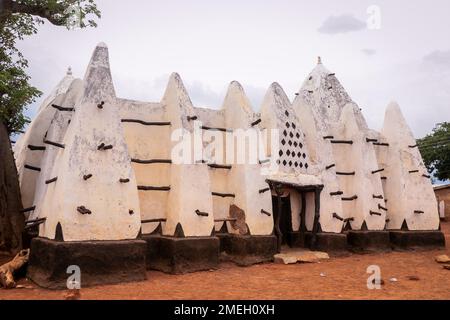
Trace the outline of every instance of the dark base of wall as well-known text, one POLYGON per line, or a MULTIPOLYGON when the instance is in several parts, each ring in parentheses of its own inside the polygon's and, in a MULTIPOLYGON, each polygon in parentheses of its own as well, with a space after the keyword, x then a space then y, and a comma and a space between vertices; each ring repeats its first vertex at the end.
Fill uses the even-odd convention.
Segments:
POLYGON ((290 232, 287 237, 288 246, 292 247, 309 248, 313 250, 318 250, 330 252, 335 252, 346 251, 348 248, 347 242, 347 238, 346 234, 331 233, 327 233, 321 232, 316 234, 316 238, 314 242, 313 240, 312 233, 308 231, 303 234, 297 231, 298 232, 290 232))
POLYGON ((206 270, 214 269, 218 268, 219 262, 219 238, 215 237, 190 237, 180 238, 157 235, 142 235, 141 238, 147 243, 146 258, 147 268, 161 271, 173 274, 178 274, 206 270))
POLYGON ((388 231, 379 231, 371 230, 367 231, 357 230, 348 231, 347 239, 350 250, 358 252, 387 251, 391 250, 390 239, 388 231))
POLYGON ((62 242, 41 238, 34 238, 31 243, 29 264, 27 277, 40 286, 51 289, 63 289, 67 288, 66 281, 71 274, 67 274, 67 268, 72 265, 79 266, 81 273, 81 288, 95 285, 120 283, 134 281, 141 281, 146 279, 145 256, 146 242, 138 240, 62 242))
POLYGON ((265 236, 257 235, 238 235, 226 233, 215 234, 220 240, 221 259, 227 261, 231 261, 240 266, 246 266, 258 263, 273 261, 273 257, 277 250, 277 238, 273 235, 263 235, 265 236))
POLYGON ((394 249, 403 249, 426 248, 434 248, 445 247, 445 238, 444 234, 440 231, 389 231, 390 239, 391 244, 394 249))

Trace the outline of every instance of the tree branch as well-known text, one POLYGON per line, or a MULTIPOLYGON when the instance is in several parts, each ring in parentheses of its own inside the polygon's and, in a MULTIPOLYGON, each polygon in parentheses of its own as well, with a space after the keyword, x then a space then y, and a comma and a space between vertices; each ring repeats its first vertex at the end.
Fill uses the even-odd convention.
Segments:
POLYGON ((58 26, 61 26, 65 24, 67 18, 64 12, 64 6, 60 6, 59 10, 51 10, 42 4, 31 5, 11 0, 4 0, 5 12, 7 14, 19 13, 28 14, 46 19, 51 23, 58 26), (60 17, 57 16, 60 15, 60 17))

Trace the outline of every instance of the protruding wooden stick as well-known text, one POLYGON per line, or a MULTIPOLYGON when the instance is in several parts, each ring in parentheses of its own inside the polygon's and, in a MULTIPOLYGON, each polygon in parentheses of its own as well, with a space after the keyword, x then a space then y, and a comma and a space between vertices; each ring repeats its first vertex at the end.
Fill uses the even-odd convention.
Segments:
POLYGON ((46 144, 52 145, 63 149, 65 148, 65 145, 60 143, 55 142, 47 140, 48 139, 44 139, 43 143, 44 142, 46 144))
POLYGON ((199 211, 201 210, 196 209, 195 212, 198 216, 205 216, 205 217, 209 216, 209 214, 205 212, 199 211))
POLYGON ((44 146, 38 146, 32 145, 28 145, 28 149, 30 149, 32 151, 45 151, 46 149, 46 147, 44 146))
POLYGON ((230 165, 226 165, 212 164, 208 164, 208 167, 212 168, 221 169, 232 169, 232 166, 230 165))
POLYGON ((349 197, 342 197, 341 200, 344 201, 352 201, 357 199, 359 197, 356 195, 349 197))
POLYGON ((45 181, 45 184, 49 184, 53 182, 56 182, 57 181, 57 177, 55 177, 51 179, 45 181))
POLYGON ((262 120, 261 119, 257 119, 257 120, 251 123, 251 125, 252 127, 258 125, 262 120))
POLYGON ((270 190, 269 186, 268 188, 264 188, 259 190, 260 195, 262 193, 264 193, 270 190))
POLYGON ((137 186, 138 191, 139 190, 148 191, 170 191, 170 186, 137 186))
POLYGON ((348 176, 355 175, 355 174, 354 170, 353 172, 336 172, 337 175, 341 175, 348 176))
POLYGON ((56 109, 60 111, 74 111, 74 108, 67 107, 63 107, 55 104, 52 104, 51 106, 56 109))
POLYGON ((341 221, 343 221, 345 220, 336 213, 333 213, 332 217, 341 221))
POLYGON ((133 158, 132 157, 131 162, 142 164, 151 164, 164 163, 168 163, 168 164, 172 163, 172 160, 170 159, 152 159, 144 160, 133 158))
POLYGON ((90 215, 92 212, 84 206, 79 206, 78 208, 77 206, 77 211, 82 214, 84 214, 82 215, 86 214, 90 215))
POLYGON ((216 192, 212 192, 210 193, 214 196, 226 197, 230 197, 235 198, 235 194, 229 193, 222 193, 216 192))
POLYGON ((330 142, 333 144, 351 144, 349 145, 353 144, 353 141, 351 140, 331 140, 330 142))
POLYGON ((168 220, 165 218, 157 218, 153 219, 149 219, 141 220, 141 222, 142 224, 147 223, 161 222, 165 222, 168 220))
POLYGON ((267 215, 267 216, 271 216, 271 213, 268 212, 263 209, 261 209, 261 213, 267 215))
POLYGON ((171 122, 150 122, 137 119, 121 119, 121 122, 124 123, 136 123, 148 126, 170 126, 171 124, 171 122))
POLYGON ((32 211, 34 211, 36 207, 37 206, 30 206, 32 207, 25 208, 21 210, 20 209, 20 213, 26 213, 32 211))
POLYGON ((41 170, 41 168, 40 168, 26 164, 25 163, 24 168, 31 170, 40 172, 41 170))

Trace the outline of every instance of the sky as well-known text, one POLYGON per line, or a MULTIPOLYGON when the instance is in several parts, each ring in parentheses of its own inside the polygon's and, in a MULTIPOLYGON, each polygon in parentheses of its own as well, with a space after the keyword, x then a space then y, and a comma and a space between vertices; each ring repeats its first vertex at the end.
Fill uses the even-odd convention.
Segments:
POLYGON ((450 121, 450 12, 450 1, 396 0, 317 0, 311 1, 295 0, 229 0, 225 1, 205 0, 127 0, 96 0, 102 15, 97 28, 69 30, 46 23, 38 28, 40 32, 19 42, 18 46, 29 62, 29 72, 32 84, 45 93, 26 113, 33 118, 39 105, 66 73, 67 67, 71 66, 74 76, 82 78, 93 50, 98 42, 105 42, 109 47, 111 69, 117 95, 122 98, 146 101, 161 101, 170 73, 179 72, 196 107, 220 108, 230 81, 237 80, 242 84, 255 110, 259 110, 264 94, 272 82, 279 82, 292 101, 304 80, 317 63, 317 56, 321 56, 323 64, 336 75, 355 102, 359 104, 370 127, 378 131, 382 127, 385 109, 389 102, 394 100, 398 102, 415 136, 419 138, 430 132, 437 122, 450 121))

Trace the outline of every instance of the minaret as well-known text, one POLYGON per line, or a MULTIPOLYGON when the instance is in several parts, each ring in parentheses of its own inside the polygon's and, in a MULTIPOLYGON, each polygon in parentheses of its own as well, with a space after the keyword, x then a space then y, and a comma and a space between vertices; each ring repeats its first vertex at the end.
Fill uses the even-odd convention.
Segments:
POLYGON ((179 75, 175 73, 170 77, 162 102, 166 109, 166 120, 170 121, 172 132, 183 133, 183 140, 177 141, 172 141, 172 151, 182 143, 186 142, 187 147, 182 151, 190 153, 186 159, 189 163, 178 163, 172 158, 170 178, 170 189, 168 197, 167 220, 163 227, 163 234, 168 236, 189 237, 206 237, 210 236, 214 228, 211 190, 207 165, 200 163, 194 163, 192 156, 193 143, 191 143, 191 135, 194 131, 194 126, 193 121, 188 118, 194 116, 194 111, 192 103, 181 79, 179 75))
MULTIPOLYGON (((251 235, 269 235, 273 229, 273 222, 270 192, 258 192, 260 190, 268 187, 264 177, 261 173, 260 159, 254 158, 252 163, 252 155, 255 150, 252 145, 245 143, 245 148, 238 148, 238 143, 243 140, 241 135, 241 139, 234 139, 235 143, 234 150, 234 159, 227 158, 227 163, 230 167, 224 170, 220 169, 210 169, 213 170, 222 170, 224 178, 227 182, 227 187, 235 196, 233 204, 245 213, 245 219, 251 235), (246 153, 244 162, 239 161, 239 153, 246 153)), ((236 81, 230 82, 222 107, 225 117, 225 126, 228 131, 227 139, 238 135, 240 129, 242 131, 253 132, 257 137, 257 129, 252 127, 253 117, 253 112, 249 101, 242 86, 236 81)), ((230 232, 238 232, 229 227, 230 232)))
POLYGON ((36 116, 29 125, 25 133, 20 136, 13 149, 16 162, 21 190, 21 196, 23 205, 27 213, 31 213, 34 206, 34 202, 36 183, 40 173, 41 163, 45 146, 43 142, 45 135, 49 128, 57 110, 53 105, 60 105, 63 100, 74 79, 71 73, 67 73, 41 105, 36 116))
POLYGON ((135 239, 140 229, 141 223, 137 186, 134 173, 132 169, 117 104, 109 66, 108 50, 105 44, 101 43, 95 49, 85 75, 82 100, 76 105, 72 119, 63 141, 58 142, 60 150, 55 160, 55 167, 48 179, 52 180, 43 201, 42 213, 47 219, 40 227, 40 236, 48 238, 69 241, 98 240, 116 240, 135 239))
POLYGON ((348 104, 343 109, 339 124, 339 128, 335 131, 335 138, 328 140, 333 146, 333 151, 336 161, 336 171, 343 194, 341 197, 344 214, 347 217, 352 230, 384 230, 385 225, 386 213, 383 191, 381 183, 381 174, 386 168, 379 168, 375 153, 374 146, 366 138, 366 132, 361 130, 358 123, 354 105, 348 104))
POLYGON ((387 225, 388 229, 393 230, 405 229, 418 231, 423 230, 438 230, 439 226, 439 218, 435 196, 430 179, 413 135, 403 116, 400 108, 397 103, 393 102, 387 106, 383 127, 381 133, 388 145, 384 147, 380 146, 385 154, 384 160, 386 171, 382 174, 385 176, 384 187, 387 204, 389 221, 387 225))

